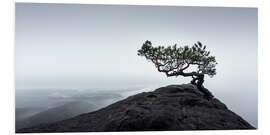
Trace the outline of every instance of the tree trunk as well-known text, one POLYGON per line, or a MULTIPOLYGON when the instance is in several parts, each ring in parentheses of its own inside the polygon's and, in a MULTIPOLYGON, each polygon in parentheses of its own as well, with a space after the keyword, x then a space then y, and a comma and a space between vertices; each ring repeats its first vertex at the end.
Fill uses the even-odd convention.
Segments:
POLYGON ((201 74, 199 75, 195 77, 194 76, 191 82, 191 84, 196 85, 199 90, 203 93, 205 98, 208 100, 209 100, 214 97, 210 91, 203 86, 204 80, 204 76, 205 75, 201 74))
POLYGON ((204 74, 200 74, 192 76, 193 80, 192 78, 191 84, 193 84, 199 87, 201 87, 203 85, 204 81, 204 74), (194 78, 194 76, 195 76, 195 77, 194 78))
POLYGON ((205 98, 209 100, 214 97, 211 93, 210 91, 203 87, 205 86, 203 86, 204 80, 204 74, 195 72, 184 73, 183 71, 176 72, 172 73, 166 72, 163 70, 161 70, 158 66, 158 71, 161 72, 165 72, 168 77, 171 76, 176 76, 180 75, 186 77, 191 77, 193 78, 191 82, 191 84, 196 85, 199 90, 203 93, 205 98))

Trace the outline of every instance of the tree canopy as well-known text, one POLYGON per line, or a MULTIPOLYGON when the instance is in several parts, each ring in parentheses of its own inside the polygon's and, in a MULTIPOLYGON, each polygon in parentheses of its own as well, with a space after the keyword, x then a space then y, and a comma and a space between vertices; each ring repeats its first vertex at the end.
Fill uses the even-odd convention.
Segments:
POLYGON ((138 50, 138 55, 141 56, 145 57, 145 58, 153 63, 159 72, 165 73, 167 77, 176 76, 192 77, 193 78, 191 82, 192 84, 196 84, 198 86, 202 86, 202 85, 204 81, 204 75, 208 75, 212 78, 216 73, 216 69, 215 67, 217 64, 216 60, 214 56, 210 56, 210 51, 206 51, 206 46, 204 45, 200 42, 195 43, 194 45, 190 47, 186 45, 187 46, 177 46, 177 44, 170 46, 166 47, 162 46, 158 46, 154 47, 151 42, 147 40, 143 43, 142 47, 138 50))

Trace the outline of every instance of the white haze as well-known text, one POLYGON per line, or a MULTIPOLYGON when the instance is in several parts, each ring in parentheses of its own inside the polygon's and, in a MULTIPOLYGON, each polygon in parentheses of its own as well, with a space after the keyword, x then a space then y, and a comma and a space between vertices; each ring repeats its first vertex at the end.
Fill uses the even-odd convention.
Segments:
POLYGON ((172 45, 177 42, 180 45, 191 45, 198 41, 206 45, 218 61, 217 71, 217 75, 212 78, 207 77, 204 85, 232 110, 257 127, 257 100, 258 87, 257 64, 257 49, 258 45, 257 32, 257 8, 189 7, 149 6, 86 5, 62 4, 48 4, 16 3, 16 37, 15 41, 16 75, 16 92, 25 92, 31 90, 58 89, 95 90, 101 89, 114 92, 112 89, 135 88, 142 88, 161 86, 172 84, 180 84, 189 82, 191 78, 168 78, 163 74, 157 72, 153 64, 141 57, 137 56, 137 51, 145 40, 150 40, 157 45, 172 45))

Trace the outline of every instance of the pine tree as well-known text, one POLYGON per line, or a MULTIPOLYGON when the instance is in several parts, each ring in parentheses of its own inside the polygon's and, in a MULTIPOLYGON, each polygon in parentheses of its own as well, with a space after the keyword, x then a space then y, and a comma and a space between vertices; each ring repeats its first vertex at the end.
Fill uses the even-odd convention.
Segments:
MULTIPOLYGON (((192 84, 196 85, 199 89, 204 89, 203 85, 204 81, 204 75, 208 75, 208 76, 212 77, 216 74, 216 70, 215 65, 216 67, 217 63, 214 56, 210 56, 210 51, 206 51, 206 46, 204 45, 200 42, 195 43, 192 47, 187 46, 177 46, 177 44, 170 46, 167 47, 161 46, 154 47, 151 42, 147 40, 138 51, 138 55, 144 57, 149 61, 153 63, 159 72, 165 73, 167 77, 177 76, 192 77, 191 85, 192 84)), ((203 92, 206 93, 208 92, 203 92)))

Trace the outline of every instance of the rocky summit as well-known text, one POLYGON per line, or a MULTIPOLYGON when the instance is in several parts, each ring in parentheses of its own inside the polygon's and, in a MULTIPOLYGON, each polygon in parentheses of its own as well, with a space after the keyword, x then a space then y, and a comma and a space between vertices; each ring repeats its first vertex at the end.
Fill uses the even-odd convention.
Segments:
POLYGON ((216 98, 205 98, 204 94, 194 85, 190 84, 184 84, 182 85, 171 85, 159 88, 151 92, 144 92, 129 97, 123 100, 119 101, 99 110, 92 112, 79 115, 72 118, 48 124, 44 124, 33 126, 34 127, 20 129, 15 132, 19 133, 35 133, 58 132, 96 132, 119 131, 170 131, 193 130, 218 130, 241 129, 256 129, 238 115, 228 109, 225 104, 224 104, 216 98))

